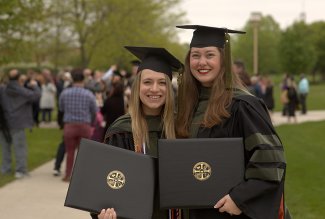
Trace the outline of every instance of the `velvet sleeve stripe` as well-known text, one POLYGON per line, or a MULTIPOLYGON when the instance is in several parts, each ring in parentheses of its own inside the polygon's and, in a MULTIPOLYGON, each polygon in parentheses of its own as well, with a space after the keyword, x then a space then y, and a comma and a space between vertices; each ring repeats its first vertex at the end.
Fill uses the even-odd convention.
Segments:
POLYGON ((272 163, 270 162, 279 163, 277 162, 285 163, 285 158, 284 151, 282 150, 256 150, 252 156, 249 161, 252 162, 264 162, 262 163, 268 162, 272 163))
POLYGON ((247 179, 259 179, 269 181, 275 181, 280 182, 282 179, 284 173, 284 169, 278 168, 248 168, 245 173, 246 180, 247 179))
POLYGON ((280 141, 277 136, 273 134, 271 135, 264 135, 260 133, 254 133, 246 138, 245 141, 245 149, 249 151, 253 150, 256 146, 261 144, 265 144, 269 145, 273 147, 282 145, 280 141))

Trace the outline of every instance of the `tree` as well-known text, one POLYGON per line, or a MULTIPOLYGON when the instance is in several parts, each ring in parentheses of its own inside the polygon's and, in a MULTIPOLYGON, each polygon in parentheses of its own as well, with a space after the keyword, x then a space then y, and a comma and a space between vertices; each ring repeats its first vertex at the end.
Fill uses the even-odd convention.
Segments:
POLYGON ((122 0, 109 0, 105 1, 97 0, 87 1, 85 0, 61 1, 60 6, 63 11, 61 13, 61 19, 66 32, 71 33, 70 38, 74 40, 75 48, 78 48, 80 56, 79 64, 84 67, 88 66, 94 68, 96 67, 107 68, 109 64, 117 63, 118 64, 126 64, 126 59, 131 56, 122 48, 126 45, 154 45, 167 46, 174 38, 170 30, 173 26, 166 27, 172 23, 179 22, 183 14, 180 12, 170 12, 169 10, 178 4, 180 0, 170 0, 166 1, 160 0, 136 0, 132 1, 122 0))
MULTIPOLYGON (((270 16, 262 16, 258 26, 258 63, 259 65, 258 72, 263 74, 276 73, 281 71, 281 67, 278 53, 279 43, 281 36, 281 30, 278 23, 270 16)), ((248 71, 252 73, 253 67, 253 26, 251 22, 247 20, 244 30, 247 33, 244 35, 240 35, 234 36, 233 45, 233 59, 240 59, 245 62, 248 71)))
POLYGON ((0 14, 0 64, 7 63, 11 61, 12 59, 16 59, 16 55, 15 52, 18 47, 21 35, 20 32, 21 28, 20 27, 24 22, 24 21, 21 15, 21 10, 19 10, 20 2, 19 0, 4 0, 0 2, 0 9, 1 7, 0 14))
POLYGON ((182 23, 182 18, 184 13, 179 10, 175 12, 171 10, 179 4, 179 0, 167 0, 169 1, 159 0, 152 1, 144 0, 136 0, 132 1, 122 0, 111 0, 107 6, 109 11, 107 19, 101 24, 102 28, 101 30, 104 35, 105 40, 100 41, 93 54, 94 58, 90 60, 90 66, 99 66, 103 68, 107 68, 111 64, 125 65, 130 60, 135 58, 122 47, 127 45, 144 46, 152 46, 165 47, 174 53, 183 49, 179 44, 175 45, 176 38, 176 24, 182 23))
POLYGON ((181 0, 135 0, 131 1, 125 0, 73 0, 69 1, 57 0, 2 0, 0 4, 0 50, 0 63, 35 62, 39 66, 49 63, 56 67, 70 65, 97 68, 107 68, 109 64, 117 63, 124 66, 133 57, 122 47, 126 45, 153 46, 165 47, 178 54, 184 48, 176 42, 176 30, 175 25, 182 23, 183 12, 176 8, 181 0))
POLYGON ((325 61, 324 63, 325 57, 325 22, 321 21, 320 22, 316 22, 311 24, 310 27, 310 33, 314 47, 314 48, 318 48, 315 50, 316 54, 316 59, 315 64, 312 69, 312 73, 314 77, 314 81, 315 79, 315 75, 317 72, 321 74, 322 75, 322 79, 325 80, 325 61))
POLYGON ((287 73, 298 75, 302 73, 307 73, 311 72, 314 65, 316 61, 316 53, 315 49, 310 32, 310 28, 303 22, 300 21, 295 23, 284 31, 280 42, 281 48, 280 52, 283 68, 287 73))

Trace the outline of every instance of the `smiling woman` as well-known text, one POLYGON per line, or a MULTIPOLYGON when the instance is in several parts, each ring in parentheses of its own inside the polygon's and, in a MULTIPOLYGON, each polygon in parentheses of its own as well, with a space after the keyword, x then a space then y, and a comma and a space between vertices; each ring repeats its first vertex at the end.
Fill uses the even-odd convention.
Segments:
MULTIPOLYGON (((129 109, 129 113, 117 119, 107 131, 105 138, 105 143, 127 149, 157 157, 157 144, 159 138, 164 138, 171 139, 175 138, 174 115, 174 97, 171 80, 173 70, 179 70, 183 65, 173 55, 163 48, 141 47, 129 47, 128 45, 127 49, 138 58, 142 61, 138 68, 136 77, 132 85, 129 109)), ((117 218, 118 214, 114 209, 103 209, 99 215, 92 215, 93 218, 106 219, 113 219, 117 218)), ((159 210, 158 202, 155 202, 152 218, 169 219, 170 210, 159 210)), ((156 195, 155 200, 160 200, 156 195)))
MULTIPOLYGON (((177 137, 188 138, 242 138, 244 147, 245 169, 245 176, 239 184, 230 189, 226 195, 214 203, 214 208, 198 209, 190 209, 189 214, 191 219, 229 218, 252 219, 262 218, 267 219, 284 219, 284 204, 283 200, 286 163, 282 144, 271 122, 266 106, 261 100, 250 94, 243 86, 238 76, 231 71, 230 38, 229 33, 244 33, 239 31, 198 25, 186 25, 177 27, 188 29, 195 29, 188 54, 186 58, 183 76, 180 81, 176 127, 177 137)), ((229 163, 235 156, 229 156, 229 163)))

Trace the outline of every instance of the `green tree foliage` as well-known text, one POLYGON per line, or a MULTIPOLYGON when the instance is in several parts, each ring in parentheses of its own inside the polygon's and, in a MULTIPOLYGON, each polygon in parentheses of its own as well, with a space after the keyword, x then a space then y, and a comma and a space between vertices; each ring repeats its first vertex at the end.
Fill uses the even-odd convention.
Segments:
POLYGON ((182 23, 183 12, 174 12, 173 9, 179 4, 179 0, 170 0, 166 1, 162 0, 157 1, 137 0, 133 1, 123 0, 111 0, 107 10, 110 11, 106 19, 102 24, 105 27, 100 30, 105 40, 100 41, 93 54, 98 58, 90 60, 90 66, 99 66, 106 69, 111 64, 126 65, 133 57, 122 47, 126 45, 153 46, 165 47, 175 54, 181 54, 182 47, 181 47, 176 43, 176 24, 182 23))
MULTIPOLYGON (((262 74, 268 74, 277 73, 281 71, 281 67, 279 59, 278 51, 279 47, 279 43, 281 36, 281 30, 278 23, 270 16, 262 16, 260 21, 258 25, 258 72, 262 74)), ((247 33, 244 35, 233 36, 234 40, 233 47, 233 59, 239 59, 245 62, 248 72, 253 72, 253 24, 248 20, 243 30, 247 33)))
POLYGON ((325 61, 324 63, 325 57, 325 22, 323 21, 319 21, 321 22, 316 22, 310 25, 310 35, 311 35, 314 46, 316 49, 316 56, 317 58, 314 66, 312 72, 314 76, 316 72, 320 73, 322 76, 324 80, 325 78, 325 61))
POLYGON ((306 73, 307 74, 311 72, 314 65, 316 61, 316 53, 312 38, 310 33, 310 28, 303 22, 297 22, 289 27, 283 32, 280 44, 281 46, 280 53, 284 71, 291 74, 298 75, 302 73, 306 73))
POLYGON ((23 62, 36 63, 36 66, 51 64, 55 67, 71 65, 88 66, 94 68, 107 68, 112 64, 126 65, 133 57, 122 47, 126 45, 156 46, 165 47, 175 54, 183 54, 183 47, 176 42, 176 30, 175 25, 183 23, 184 13, 178 7, 181 0, 75 0, 68 1, 60 0, 1 0, 0 5, 0 64, 12 62, 13 63, 23 62))
POLYGON ((2 0, 0 3, 0 64, 7 63, 16 58, 17 54, 15 52, 18 46, 21 36, 20 32, 21 28, 20 28, 24 22, 21 15, 21 10, 19 10, 20 0, 2 0))

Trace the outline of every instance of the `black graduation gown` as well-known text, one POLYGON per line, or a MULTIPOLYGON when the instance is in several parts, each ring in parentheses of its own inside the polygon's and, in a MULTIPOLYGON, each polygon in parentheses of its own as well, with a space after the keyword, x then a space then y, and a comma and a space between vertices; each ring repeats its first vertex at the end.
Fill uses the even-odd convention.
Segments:
POLYGON ((262 101, 254 96, 243 93, 235 93, 232 103, 229 109, 231 116, 223 121, 221 125, 216 125, 210 128, 198 127, 197 122, 201 120, 206 108, 210 90, 202 88, 197 109, 194 116, 191 128, 192 137, 203 138, 243 137, 245 152, 245 179, 238 185, 229 191, 230 196, 243 213, 238 216, 232 216, 227 213, 221 213, 216 209, 198 209, 189 211, 190 219, 195 219, 238 218, 245 219, 249 218, 256 219, 278 219, 278 214, 282 195, 284 191, 284 178, 286 165, 284 156, 284 152, 282 144, 273 127, 266 108, 262 101))
MULTIPOLYGON (((135 151, 135 149, 131 127, 131 118, 128 113, 118 118, 108 129, 106 133, 104 143, 112 145, 122 148, 130 150, 135 151)), ((146 117, 149 133, 149 137, 150 147, 146 147, 146 153, 152 156, 157 157, 157 149, 158 139, 162 137, 161 116, 148 116, 146 117)), ((158 189, 157 189, 155 193, 154 210, 152 218, 155 219, 168 219, 168 210, 159 210, 159 204, 158 189)), ((92 215, 92 218, 97 219, 97 215, 92 215)), ((156 188, 158 188, 157 184, 156 188)))

